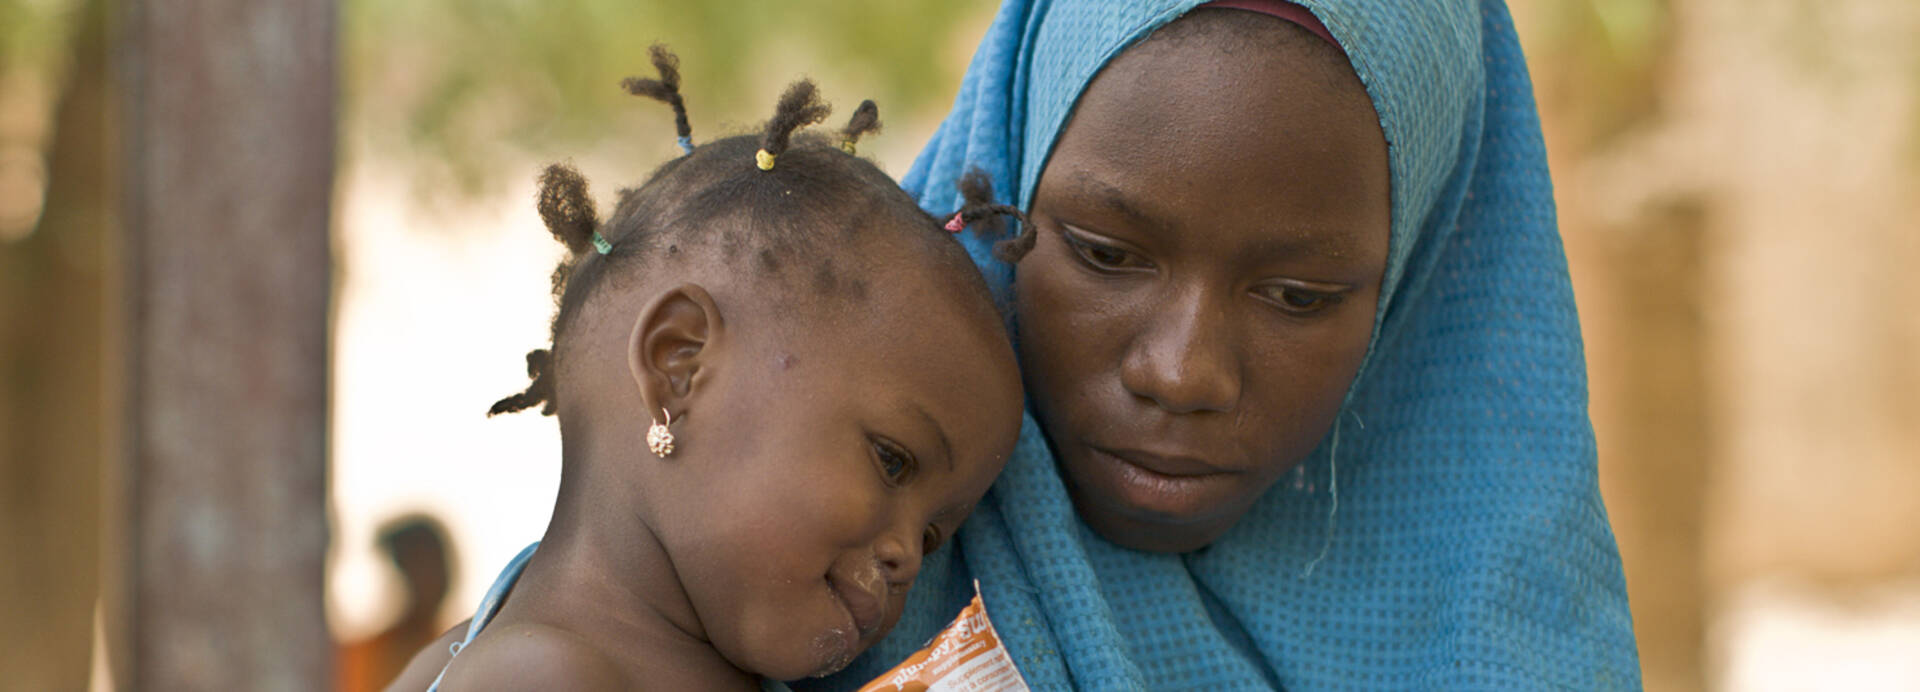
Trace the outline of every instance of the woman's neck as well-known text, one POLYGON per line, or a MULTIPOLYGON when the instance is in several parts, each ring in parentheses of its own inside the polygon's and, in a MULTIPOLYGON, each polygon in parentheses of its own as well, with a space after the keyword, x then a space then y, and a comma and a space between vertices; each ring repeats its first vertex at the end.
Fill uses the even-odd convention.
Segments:
POLYGON ((570 493, 565 480, 546 536, 501 613, 501 619, 523 619, 569 631, 591 643, 638 682, 662 689, 758 689, 758 677, 735 667, 711 646, 665 549, 650 528, 633 512, 622 516, 626 521, 607 522, 609 512, 591 512, 615 507, 638 508, 631 499, 592 497, 593 493, 570 493))

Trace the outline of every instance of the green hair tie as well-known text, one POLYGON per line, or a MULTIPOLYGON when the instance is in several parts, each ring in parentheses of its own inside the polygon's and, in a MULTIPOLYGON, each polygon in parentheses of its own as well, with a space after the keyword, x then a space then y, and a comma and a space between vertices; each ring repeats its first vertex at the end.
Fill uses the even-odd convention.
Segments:
POLYGON ((598 253, 602 255, 609 255, 613 247, 611 243, 599 232, 595 231, 592 235, 591 239, 594 246, 598 253))

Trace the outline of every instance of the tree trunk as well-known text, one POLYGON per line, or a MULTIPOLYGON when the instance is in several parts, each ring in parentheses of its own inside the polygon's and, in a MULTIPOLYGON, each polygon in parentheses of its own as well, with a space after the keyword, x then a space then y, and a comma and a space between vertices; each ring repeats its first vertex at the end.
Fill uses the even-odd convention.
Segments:
POLYGON ((129 688, 164 690, 318 690, 327 688, 331 646, 323 613, 323 569, 327 532, 326 509, 331 185, 334 172, 336 9, 330 0, 205 0, 159 3, 130 0, 123 15, 121 66, 125 161, 127 452, 114 487, 119 495, 123 584, 115 587, 114 630, 125 651, 116 671, 129 688))

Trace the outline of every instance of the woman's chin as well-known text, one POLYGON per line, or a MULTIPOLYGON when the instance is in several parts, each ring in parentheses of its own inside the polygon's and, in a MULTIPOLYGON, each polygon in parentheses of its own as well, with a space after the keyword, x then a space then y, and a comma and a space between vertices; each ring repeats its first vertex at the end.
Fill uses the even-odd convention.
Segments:
POLYGON ((1079 490, 1070 488, 1069 494, 1074 503, 1076 511, 1085 523, 1104 539, 1119 546, 1137 551, 1163 553, 1187 553, 1204 548, 1225 533, 1233 524, 1238 515, 1185 520, 1176 517, 1160 518, 1111 506, 1100 498, 1085 497, 1079 490))

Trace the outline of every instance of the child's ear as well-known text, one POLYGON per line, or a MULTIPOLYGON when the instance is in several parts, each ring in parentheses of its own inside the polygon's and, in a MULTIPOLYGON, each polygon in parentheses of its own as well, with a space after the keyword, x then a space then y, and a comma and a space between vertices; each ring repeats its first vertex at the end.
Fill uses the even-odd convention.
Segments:
POLYGON ((657 296, 641 311, 630 336, 628 354, 630 372, 650 414, 657 414, 664 409, 679 415, 684 412, 684 401, 701 380, 701 375, 713 367, 711 347, 721 335, 723 327, 719 308, 709 293, 700 285, 688 283, 673 288, 657 296))

